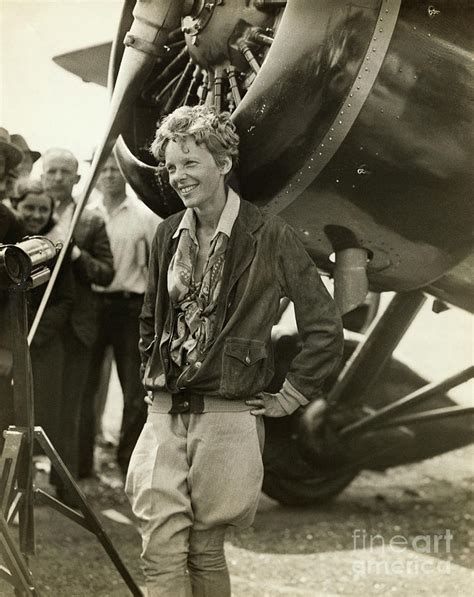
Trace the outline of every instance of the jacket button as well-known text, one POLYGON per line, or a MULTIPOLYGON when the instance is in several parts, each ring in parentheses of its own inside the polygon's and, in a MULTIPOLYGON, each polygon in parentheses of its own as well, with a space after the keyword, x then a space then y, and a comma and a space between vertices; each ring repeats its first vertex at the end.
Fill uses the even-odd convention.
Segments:
POLYGON ((183 408, 187 408, 185 409, 189 408, 189 403, 188 401, 184 401, 182 404, 183 408))
POLYGON ((249 356, 247 355, 245 359, 245 362, 248 364, 250 364, 251 360, 249 356))
POLYGON ((195 366, 198 370, 201 367, 202 363, 200 361, 196 361, 195 366))

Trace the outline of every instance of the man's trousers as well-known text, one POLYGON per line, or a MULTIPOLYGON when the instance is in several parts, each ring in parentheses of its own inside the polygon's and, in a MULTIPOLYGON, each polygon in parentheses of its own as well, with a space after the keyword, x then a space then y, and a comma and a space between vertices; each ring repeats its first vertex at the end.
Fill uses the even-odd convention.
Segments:
POLYGON ((145 391, 140 380, 140 358, 138 349, 139 335, 139 316, 144 295, 122 292, 98 293, 98 333, 97 340, 92 348, 91 364, 81 411, 80 424, 80 450, 79 473, 80 477, 88 477, 92 472, 96 424, 94 400, 100 384, 102 365, 107 347, 112 346, 124 399, 123 414, 117 457, 118 464, 125 475, 132 452, 146 419, 146 405, 144 401, 145 391))

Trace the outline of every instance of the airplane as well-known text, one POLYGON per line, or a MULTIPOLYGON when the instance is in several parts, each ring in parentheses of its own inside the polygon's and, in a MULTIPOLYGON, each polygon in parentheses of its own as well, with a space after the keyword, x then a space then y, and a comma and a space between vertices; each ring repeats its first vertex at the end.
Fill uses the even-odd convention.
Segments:
MULTIPOLYGON (((474 149, 472 43, 470 28, 474 11, 473 1, 368 0, 361 5, 341 0, 125 0, 115 41, 55 57, 55 62, 86 80, 108 85, 112 93, 110 117, 83 196, 84 204, 104 157, 114 144, 118 162, 133 191, 155 212, 165 218, 183 207, 148 150, 159 119, 180 105, 206 103, 231 113, 241 138, 240 162, 235 182, 243 197, 259 206, 266 215, 277 213, 294 227, 321 272, 333 278, 335 299, 347 327, 344 365, 327 385, 329 409, 321 427, 311 407, 284 419, 266 421, 264 492, 283 503, 293 505, 315 504, 336 496, 364 469, 378 470, 427 458, 472 443, 474 408, 458 406, 445 392, 473 378, 473 366, 432 385, 392 356, 428 295, 435 297, 434 308, 442 311, 448 304, 474 311, 472 237, 474 214, 471 199, 474 177, 471 161, 474 149), (387 290, 396 293, 386 310, 377 312, 378 296, 387 290)), ((278 390, 291 359, 298 350, 297 333, 276 339, 276 374, 269 391, 278 390)))

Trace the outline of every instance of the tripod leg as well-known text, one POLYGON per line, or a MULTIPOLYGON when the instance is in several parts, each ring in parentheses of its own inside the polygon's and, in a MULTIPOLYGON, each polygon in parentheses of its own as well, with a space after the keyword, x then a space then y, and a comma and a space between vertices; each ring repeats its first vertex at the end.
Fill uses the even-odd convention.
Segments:
POLYGON ((56 450, 41 427, 35 427, 35 436, 46 455, 50 458, 52 465, 58 474, 68 492, 74 495, 76 499, 78 507, 82 513, 82 517, 77 513, 45 494, 43 496, 39 495, 40 499, 46 498, 44 501, 88 530, 95 535, 102 545, 104 549, 134 596, 139 597, 143 596, 142 592, 125 566, 97 516, 88 504, 84 495, 78 486, 56 450))
POLYGON ((40 594, 35 587, 32 575, 23 556, 18 549, 12 537, 6 521, 2 513, 0 513, 0 543, 1 547, 7 567, 0 566, 0 577, 15 588, 15 593, 35 597, 40 597, 40 594))
POLYGON ((5 438, 5 442, 0 459, 0 493, 1 499, 0 504, 0 508, 6 518, 8 516, 8 512, 14 497, 14 487, 16 479, 21 451, 23 443, 24 434, 20 431, 10 430, 4 433, 5 438))

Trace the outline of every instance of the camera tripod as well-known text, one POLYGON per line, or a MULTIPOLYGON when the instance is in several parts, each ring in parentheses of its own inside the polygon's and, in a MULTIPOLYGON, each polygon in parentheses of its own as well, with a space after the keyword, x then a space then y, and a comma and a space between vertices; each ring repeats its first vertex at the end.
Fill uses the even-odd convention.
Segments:
POLYGON ((0 457, 0 551, 3 555, 5 565, 0 565, 0 577, 13 587, 16 595, 40 596, 28 564, 28 557, 35 554, 35 536, 34 507, 36 503, 49 506, 95 535, 133 595, 141 597, 142 593, 125 566, 97 516, 88 504, 85 497, 42 428, 34 425, 34 399, 32 385, 32 376, 27 338, 28 329, 26 292, 29 288, 12 283, 8 288, 10 322, 12 326, 13 352, 13 398, 15 417, 15 424, 4 433, 5 441, 3 451, 0 457), (36 440, 48 457, 68 493, 74 496, 79 512, 71 508, 34 485, 33 447, 36 440), (18 514, 19 522, 19 548, 9 525, 18 514))

